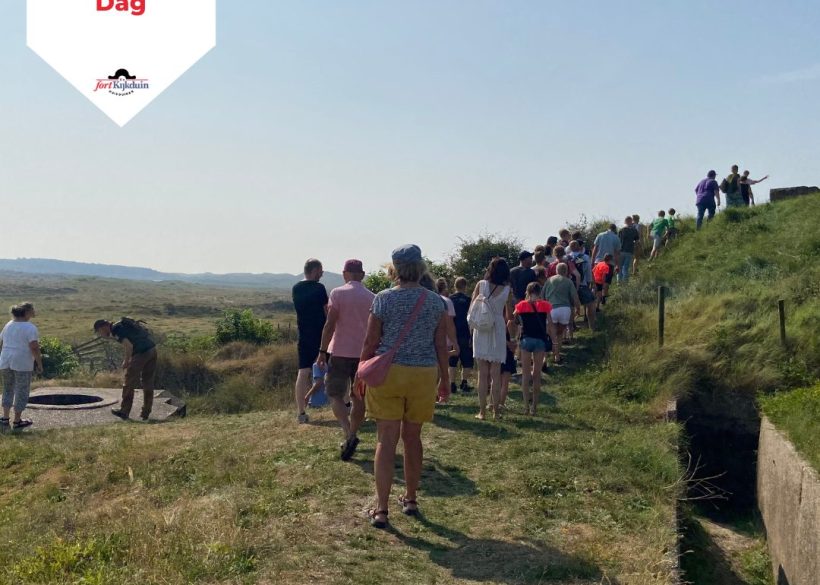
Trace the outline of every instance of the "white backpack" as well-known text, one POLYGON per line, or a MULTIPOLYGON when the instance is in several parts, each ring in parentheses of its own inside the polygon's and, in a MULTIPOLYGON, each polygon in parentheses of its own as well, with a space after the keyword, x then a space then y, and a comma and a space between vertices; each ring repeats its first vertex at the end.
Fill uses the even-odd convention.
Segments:
POLYGON ((487 296, 481 292, 472 303, 468 311, 467 320, 470 327, 476 331, 483 333, 488 333, 494 331, 496 320, 491 307, 487 296))

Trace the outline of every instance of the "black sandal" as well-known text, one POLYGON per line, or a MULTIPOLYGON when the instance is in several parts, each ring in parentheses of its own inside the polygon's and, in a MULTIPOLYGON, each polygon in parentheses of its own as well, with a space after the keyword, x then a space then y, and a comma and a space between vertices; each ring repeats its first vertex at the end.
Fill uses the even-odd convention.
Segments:
POLYGON ((418 505, 416 500, 408 499, 404 496, 399 496, 398 499, 399 504, 402 506, 402 513, 408 516, 419 516, 419 512, 418 505))
POLYGON ((10 419, 6 417, 0 417, 0 426, 9 426, 10 424, 10 419))
POLYGON ((386 529, 388 522, 388 510, 383 510, 369 509, 368 512, 368 517, 370 521, 371 526, 378 529, 386 529), (385 519, 383 520, 378 520, 376 516, 383 515, 385 519))
POLYGON ((30 420, 26 419, 23 419, 19 421, 16 421, 12 423, 13 429, 20 429, 28 427, 32 425, 34 423, 30 420))

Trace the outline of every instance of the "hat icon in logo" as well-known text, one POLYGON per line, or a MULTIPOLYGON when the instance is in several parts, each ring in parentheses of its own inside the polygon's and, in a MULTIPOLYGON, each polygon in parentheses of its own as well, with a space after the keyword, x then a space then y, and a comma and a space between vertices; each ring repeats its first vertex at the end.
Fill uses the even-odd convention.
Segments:
POLYGON ((128 80, 135 80, 136 76, 131 76, 126 69, 120 69, 112 76, 107 77, 110 80, 116 80, 122 77, 128 80))

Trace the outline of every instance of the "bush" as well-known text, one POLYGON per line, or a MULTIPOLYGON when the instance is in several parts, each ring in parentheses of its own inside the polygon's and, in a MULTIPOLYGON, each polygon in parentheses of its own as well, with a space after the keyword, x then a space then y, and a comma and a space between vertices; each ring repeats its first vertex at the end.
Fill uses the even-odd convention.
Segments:
POLYGON ((162 340, 161 345, 163 349, 178 353, 190 353, 211 351, 216 349, 216 340, 214 336, 209 336, 203 335, 193 336, 182 333, 174 332, 169 334, 162 340))
POLYGON ((58 339, 53 337, 45 337, 40 340, 40 346, 43 357, 43 375, 47 378, 62 378, 71 375, 80 365, 77 357, 74 353, 71 345, 64 343, 58 339))
POLYGON ((449 263, 453 274, 465 277, 471 286, 483 278, 487 268, 494 257, 501 257, 506 259, 511 268, 518 265, 518 255, 523 248, 521 242, 514 238, 506 238, 495 235, 484 234, 475 239, 462 239, 457 249, 451 257, 449 263))
POLYGON ((364 278, 363 283, 366 288, 375 294, 392 287, 393 283, 384 270, 379 270, 378 272, 374 272, 369 274, 364 278))
POLYGON ((215 339, 220 346, 235 341, 244 341, 260 345, 272 343, 276 337, 274 329, 272 324, 261 319, 256 318, 250 309, 241 310, 236 309, 226 312, 222 319, 216 323, 215 339))

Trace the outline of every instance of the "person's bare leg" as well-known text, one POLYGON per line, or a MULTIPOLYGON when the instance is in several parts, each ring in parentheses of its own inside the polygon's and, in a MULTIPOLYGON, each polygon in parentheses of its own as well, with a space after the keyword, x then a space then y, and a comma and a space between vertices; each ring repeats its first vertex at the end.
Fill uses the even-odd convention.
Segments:
POLYGON ((330 399, 332 410, 341 427, 345 439, 349 438, 351 434, 350 414, 346 405, 342 398, 332 397, 330 399))
POLYGON ((486 416, 487 395, 489 387, 490 367, 490 363, 485 360, 478 360, 478 387, 479 403, 480 409, 477 417, 483 420, 486 416))
POLYGON ((506 401, 509 391, 509 385, 511 378, 511 373, 502 370, 501 375, 501 401, 500 403, 501 407, 506 407, 506 401))
POLYGON ((458 368, 456 367, 449 367, 449 377, 451 384, 456 384, 457 374, 458 368))
POLYGON ((422 472, 423 452, 422 442, 420 437, 422 426, 423 425, 406 421, 402 423, 401 436, 403 441, 404 453, 405 497, 408 500, 416 500, 422 472))
POLYGON ((531 396, 530 395, 530 388, 533 378, 533 370, 532 353, 521 349, 521 361, 522 373, 521 386, 523 398, 525 406, 525 413, 528 414, 529 412, 531 396))
POLYGON ((489 362, 489 370, 491 381, 491 404, 495 419, 499 418, 500 413, 498 407, 501 402, 501 363, 495 362, 489 362))
POLYGON ((349 428, 349 437, 356 436, 364 421, 365 417, 365 404, 363 399, 356 391, 351 391, 350 395, 351 403, 351 408, 349 416, 350 423, 349 428))
POLYGON ((554 358, 557 362, 560 357, 565 326, 561 324, 555 324, 556 335, 553 341, 553 350, 554 358))
POLYGON ((590 303, 585 306, 585 310, 588 324, 590 331, 594 331, 596 323, 596 313, 595 309, 596 307, 596 303, 590 303))
POLYGON ((470 383, 470 379, 473 369, 474 368, 470 368, 464 367, 462 364, 462 374, 461 378, 462 382, 467 382, 468 384, 470 383))
POLYGON ((311 368, 303 368, 298 371, 295 387, 295 400, 297 408, 297 415, 301 415, 305 412, 306 404, 305 396, 310 389, 311 375, 311 368))
POLYGON ((395 456, 397 443, 401 432, 401 421, 393 421, 377 420, 377 443, 374 460, 374 469, 377 503, 377 510, 388 511, 389 500, 395 469, 395 456))
POLYGON ((539 399, 541 384, 541 370, 545 360, 546 355, 544 351, 538 351, 532 353, 532 370, 533 374, 532 381, 532 403, 530 409, 531 414, 535 416, 539 399))

